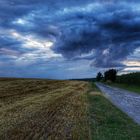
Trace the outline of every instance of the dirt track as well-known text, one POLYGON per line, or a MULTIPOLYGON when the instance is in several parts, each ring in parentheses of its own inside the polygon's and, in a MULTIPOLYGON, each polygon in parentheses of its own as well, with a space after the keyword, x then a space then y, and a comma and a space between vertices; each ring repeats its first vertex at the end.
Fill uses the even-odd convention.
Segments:
POLYGON ((110 101, 124 112, 133 119, 136 123, 140 124, 140 95, 136 94, 137 93, 129 92, 129 91, 118 88, 113 87, 105 85, 100 83, 96 83, 96 84, 104 94, 110 101))

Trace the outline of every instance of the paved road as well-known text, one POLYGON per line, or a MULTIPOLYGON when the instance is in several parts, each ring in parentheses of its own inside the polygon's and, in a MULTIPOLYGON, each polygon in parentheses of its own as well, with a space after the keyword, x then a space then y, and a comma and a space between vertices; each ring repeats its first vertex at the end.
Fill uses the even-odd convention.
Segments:
POLYGON ((140 95, 132 92, 129 92, 129 91, 118 88, 116 88, 102 84, 103 83, 96 83, 96 84, 98 87, 110 101, 124 112, 133 119, 136 123, 140 124, 140 95))

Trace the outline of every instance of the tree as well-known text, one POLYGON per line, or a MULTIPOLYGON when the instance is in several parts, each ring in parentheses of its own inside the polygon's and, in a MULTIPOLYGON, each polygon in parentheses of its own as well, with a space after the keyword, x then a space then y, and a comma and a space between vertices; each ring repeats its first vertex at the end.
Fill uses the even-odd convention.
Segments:
POLYGON ((115 82, 117 74, 117 70, 113 69, 109 69, 111 70, 106 71, 104 74, 105 81, 109 80, 113 82, 115 82))
POLYGON ((101 81, 103 77, 102 73, 100 72, 99 72, 96 77, 97 82, 98 81, 101 81))

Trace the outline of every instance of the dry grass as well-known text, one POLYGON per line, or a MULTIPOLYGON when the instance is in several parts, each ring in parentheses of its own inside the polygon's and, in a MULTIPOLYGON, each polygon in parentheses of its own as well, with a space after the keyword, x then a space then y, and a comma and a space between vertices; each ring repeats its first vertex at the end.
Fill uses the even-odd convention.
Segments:
POLYGON ((88 137, 89 131, 87 117, 87 104, 85 92, 86 93, 88 89, 88 83, 84 82, 70 81, 62 81, 40 80, 35 80, 29 79, 31 80, 19 79, 1 79, 0 82, 0 139, 3 140, 32 140, 30 139, 37 140, 79 140, 83 139, 84 140, 89 140, 89 135, 88 137))

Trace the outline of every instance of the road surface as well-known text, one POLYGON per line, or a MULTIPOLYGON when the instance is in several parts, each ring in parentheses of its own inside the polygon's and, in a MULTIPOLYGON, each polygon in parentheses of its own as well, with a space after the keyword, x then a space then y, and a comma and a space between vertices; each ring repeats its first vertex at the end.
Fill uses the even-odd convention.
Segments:
POLYGON ((105 97, 106 97, 115 105, 129 116, 137 123, 140 124, 140 95, 132 92, 129 92, 129 91, 114 87, 108 86, 104 84, 100 83, 96 83, 97 87, 104 93, 105 97))

